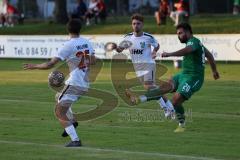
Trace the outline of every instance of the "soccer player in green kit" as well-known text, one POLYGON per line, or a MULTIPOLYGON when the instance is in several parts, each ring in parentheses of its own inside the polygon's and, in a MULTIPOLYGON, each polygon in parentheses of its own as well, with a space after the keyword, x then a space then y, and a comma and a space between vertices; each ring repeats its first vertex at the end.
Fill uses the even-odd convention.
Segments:
POLYGON ((192 29, 190 25, 186 23, 182 23, 184 24, 179 24, 176 28, 178 37, 181 43, 185 43, 186 47, 175 52, 168 53, 166 52, 162 53, 162 57, 183 56, 183 67, 182 71, 171 78, 168 82, 148 91, 143 95, 137 96, 132 92, 128 89, 126 89, 126 94, 130 99, 133 104, 141 103, 152 100, 156 100, 160 97, 166 93, 175 92, 173 96, 172 103, 174 107, 179 124, 177 128, 174 132, 185 132, 185 122, 184 109, 182 105, 184 101, 188 100, 192 95, 200 89, 204 81, 204 72, 205 56, 207 59, 211 67, 214 79, 219 79, 219 73, 218 73, 214 59, 211 53, 201 44, 200 40, 193 36, 192 29))

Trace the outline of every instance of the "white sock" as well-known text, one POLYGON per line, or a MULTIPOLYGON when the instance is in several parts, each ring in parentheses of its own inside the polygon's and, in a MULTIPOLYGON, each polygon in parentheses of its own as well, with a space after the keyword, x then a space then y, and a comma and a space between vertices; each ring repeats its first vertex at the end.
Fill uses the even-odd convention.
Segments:
POLYGON ((79 139, 75 129, 73 125, 71 125, 67 127, 66 126, 65 130, 70 137, 72 141, 79 141, 79 139))
POLYGON ((166 110, 168 107, 163 98, 162 97, 158 100, 158 104, 159 103, 161 108, 164 110, 166 110))
POLYGON ((169 110, 174 111, 174 107, 171 102, 170 100, 167 100, 166 104, 169 110))

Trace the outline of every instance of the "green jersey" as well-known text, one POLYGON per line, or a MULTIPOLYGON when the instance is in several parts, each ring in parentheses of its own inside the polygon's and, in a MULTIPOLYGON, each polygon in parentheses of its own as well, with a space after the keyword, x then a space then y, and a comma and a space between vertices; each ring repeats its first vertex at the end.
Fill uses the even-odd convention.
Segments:
POLYGON ((204 47, 201 43, 200 40, 194 37, 193 37, 187 41, 186 46, 190 47, 194 50, 192 52, 188 54, 183 57, 183 73, 185 74, 198 75, 202 76, 204 75, 204 71, 205 57, 204 47))

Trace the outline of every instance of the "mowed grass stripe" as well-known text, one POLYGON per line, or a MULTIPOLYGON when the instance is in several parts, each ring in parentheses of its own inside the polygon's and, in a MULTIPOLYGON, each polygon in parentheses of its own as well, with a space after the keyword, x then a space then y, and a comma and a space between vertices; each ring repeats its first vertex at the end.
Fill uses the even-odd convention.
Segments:
MULTIPOLYGON (((122 150, 110 149, 99 148, 89 147, 83 147, 85 146, 78 148, 72 148, 70 149, 75 149, 88 151, 101 152, 110 152, 123 154, 131 154, 139 156, 143 156, 156 157, 154 156, 161 158, 172 158, 180 160, 182 159, 189 160, 221 160, 223 159, 219 159, 207 157, 199 157, 184 155, 165 154, 163 153, 156 153, 133 151, 122 150)), ((36 143, 30 142, 12 141, 10 141, 0 140, 0 143, 14 144, 21 145, 30 145, 40 147, 54 147, 62 149, 69 149, 71 148, 66 148, 61 145, 47 144, 36 143)))
MULTIPOLYGON (((240 118, 240 114, 237 113, 233 114, 235 113, 228 114, 230 113, 214 113, 208 112, 206 111, 205 113, 192 111, 192 108, 190 108, 190 112, 194 115, 192 115, 193 117, 204 118, 217 118, 221 119, 228 118, 233 119, 240 118)), ((117 107, 114 111, 124 112, 125 111, 131 111, 140 112, 144 111, 145 113, 149 112, 150 113, 157 112, 161 112, 163 115, 163 110, 160 109, 160 107, 155 109, 147 108, 141 108, 129 106, 130 107, 124 107, 120 106, 122 107, 117 107)), ((26 104, 28 105, 35 104, 39 104, 47 106, 54 106, 55 104, 55 102, 49 102, 30 100, 25 100, 19 99, 21 100, 13 99, 0 99, 0 101, 5 102, 20 103, 26 104)), ((80 103, 74 105, 74 112, 78 112, 79 108, 88 108, 93 109, 97 107, 97 105, 95 104, 90 105, 89 103, 82 103, 78 102, 80 103)), ((240 104, 240 99, 238 99, 239 101, 240 104)), ((188 108, 185 110, 187 110, 188 108)), ((1 121, 1 117, 0 119, 1 121)), ((1 105, 1 102, 0 103, 1 105)))

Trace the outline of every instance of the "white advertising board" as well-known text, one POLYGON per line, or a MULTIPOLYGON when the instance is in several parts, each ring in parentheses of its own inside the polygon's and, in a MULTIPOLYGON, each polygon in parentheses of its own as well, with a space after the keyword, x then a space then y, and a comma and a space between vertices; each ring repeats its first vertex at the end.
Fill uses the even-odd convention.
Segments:
MULTIPOLYGON (((0 36, 0 58, 51 58, 56 54, 58 49, 68 40, 68 36, 56 36, 48 35, 46 36, 0 36)), ((203 44, 211 51, 214 56, 216 60, 225 61, 240 61, 240 34, 210 34, 206 35, 194 35, 200 39, 203 44)), ((108 42, 114 42, 119 43, 123 39, 123 35, 82 35, 91 41, 94 48, 96 52, 97 57, 104 59, 111 59, 115 53, 105 53, 104 49, 104 45, 108 42)), ((186 45, 180 43, 176 35, 153 35, 159 42, 160 46, 159 55, 164 51, 169 52, 175 51, 181 49, 186 45)), ((126 54, 129 54, 128 50, 123 52, 126 54)), ((156 59, 163 59, 160 56, 156 59)), ((176 59, 176 57, 171 58, 166 59, 176 59)))

